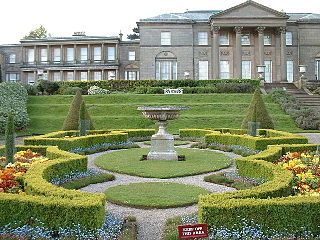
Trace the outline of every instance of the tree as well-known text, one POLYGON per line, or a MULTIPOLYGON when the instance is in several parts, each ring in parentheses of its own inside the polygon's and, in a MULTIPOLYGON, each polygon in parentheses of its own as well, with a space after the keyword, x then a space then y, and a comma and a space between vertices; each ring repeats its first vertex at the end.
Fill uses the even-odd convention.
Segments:
POLYGON ((30 39, 45 38, 51 35, 47 33, 47 31, 43 25, 40 25, 40 27, 35 29, 35 30, 30 31, 28 35, 24 36, 23 39, 30 39))
MULTIPOLYGON (((74 97, 69 109, 69 111, 63 125, 62 130, 66 131, 69 130, 78 130, 79 128, 79 122, 81 103, 82 105, 83 99, 81 93, 81 91, 78 91, 74 97)), ((89 114, 86 108, 85 109, 85 119, 90 120, 90 127, 89 129, 93 130, 94 128, 93 123, 89 114)))
POLYGON ((16 151, 15 144, 15 139, 14 122, 13 113, 10 111, 8 114, 6 127, 5 132, 5 145, 6 159, 7 163, 13 163, 14 159, 14 155, 16 151))
POLYGON ((131 30, 135 33, 131 34, 128 34, 127 37, 128 39, 133 40, 140 39, 139 30, 139 28, 137 27, 135 27, 131 30))
POLYGON ((79 118, 79 136, 85 136, 87 135, 87 131, 90 127, 90 119, 86 119, 88 118, 88 115, 86 115, 86 107, 84 101, 82 101, 80 109, 79 118))
POLYGON ((242 124, 241 128, 246 129, 248 128, 248 123, 249 121, 256 122, 260 122, 260 128, 265 129, 273 129, 274 125, 270 116, 269 115, 264 102, 261 96, 260 90, 258 87, 255 91, 245 117, 242 123, 242 124))

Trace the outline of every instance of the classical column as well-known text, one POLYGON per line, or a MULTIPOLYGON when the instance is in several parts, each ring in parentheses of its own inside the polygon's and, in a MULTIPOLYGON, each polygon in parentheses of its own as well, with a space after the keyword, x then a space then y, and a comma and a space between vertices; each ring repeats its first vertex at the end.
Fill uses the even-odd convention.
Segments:
POLYGON ((257 60, 258 65, 264 65, 264 33, 265 27, 259 27, 257 28, 258 34, 258 40, 259 44, 258 45, 258 62, 257 60))
POLYGON ((102 43, 101 50, 101 62, 104 63, 105 61, 105 45, 106 44, 102 43))
POLYGON ((242 55, 241 38, 241 32, 243 28, 244 27, 238 26, 237 25, 234 29, 234 30, 236 33, 236 41, 234 53, 234 78, 238 78, 241 79, 242 77, 242 71, 241 67, 242 55))
POLYGON ((281 27, 279 28, 280 34, 280 72, 281 77, 280 81, 286 81, 286 71, 287 73, 286 66, 286 29, 285 27, 281 27))
POLYGON ((47 63, 48 65, 51 60, 50 50, 50 46, 48 43, 47 48, 47 63))
POLYGON ((219 79, 219 33, 220 27, 218 26, 211 26, 212 36, 212 79, 219 79))

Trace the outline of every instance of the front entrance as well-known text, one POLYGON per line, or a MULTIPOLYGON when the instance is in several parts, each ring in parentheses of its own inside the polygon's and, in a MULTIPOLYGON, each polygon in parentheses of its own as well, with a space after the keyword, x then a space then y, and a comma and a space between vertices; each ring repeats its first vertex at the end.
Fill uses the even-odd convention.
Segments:
POLYGON ((265 82, 268 83, 272 83, 272 61, 270 60, 266 60, 264 61, 265 69, 265 82))

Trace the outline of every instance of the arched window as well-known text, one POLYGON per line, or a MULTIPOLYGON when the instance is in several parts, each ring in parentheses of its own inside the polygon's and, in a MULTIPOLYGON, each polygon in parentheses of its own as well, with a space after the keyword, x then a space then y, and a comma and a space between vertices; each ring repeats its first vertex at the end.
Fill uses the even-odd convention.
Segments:
POLYGON ((156 65, 155 63, 156 70, 155 68, 156 75, 156 79, 159 80, 176 80, 177 78, 177 57, 172 53, 167 51, 159 53, 156 57, 156 65))

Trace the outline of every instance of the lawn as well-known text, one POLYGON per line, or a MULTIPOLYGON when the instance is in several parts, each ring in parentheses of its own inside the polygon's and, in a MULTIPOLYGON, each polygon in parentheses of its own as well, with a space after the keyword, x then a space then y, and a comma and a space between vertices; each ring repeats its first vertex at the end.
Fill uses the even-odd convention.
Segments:
MULTIPOLYGON (((136 107, 147 105, 176 105, 189 106, 188 110, 182 111, 179 119, 169 122, 168 130, 174 133, 178 133, 178 129, 185 128, 217 128, 224 127, 239 128, 251 100, 252 94, 198 94, 166 95, 114 94, 109 95, 83 96, 89 111, 93 119, 97 129, 116 128, 155 128, 154 122, 143 117, 136 107)), ((60 130, 69 108, 73 96, 55 95, 53 96, 29 96, 28 101, 28 112, 31 120, 28 129, 18 134, 41 134, 60 130)), ((293 132, 301 132, 304 131, 296 127, 293 120, 281 110, 278 104, 273 103, 269 96, 263 96, 270 114, 274 121, 276 129, 293 132)))
POLYGON ((178 148, 177 151, 179 155, 185 155, 186 161, 160 160, 148 160, 140 161, 142 155, 147 154, 151 149, 133 149, 110 152, 96 158, 95 164, 101 168, 115 172, 144 177, 157 178, 169 178, 194 175, 219 170, 227 167, 232 163, 232 159, 223 154, 212 151, 195 149, 184 149, 178 148))
POLYGON ((209 192, 203 188, 191 185, 180 184, 176 183, 164 182, 150 182, 146 183, 134 183, 126 185, 122 185, 109 188, 105 191, 106 196, 108 201, 118 204, 123 205, 135 207, 150 208, 166 208, 173 207, 186 206, 194 204, 198 202, 198 196, 201 194, 208 194, 209 192))

